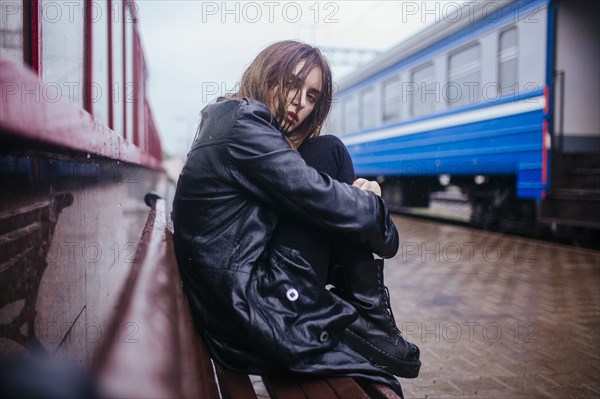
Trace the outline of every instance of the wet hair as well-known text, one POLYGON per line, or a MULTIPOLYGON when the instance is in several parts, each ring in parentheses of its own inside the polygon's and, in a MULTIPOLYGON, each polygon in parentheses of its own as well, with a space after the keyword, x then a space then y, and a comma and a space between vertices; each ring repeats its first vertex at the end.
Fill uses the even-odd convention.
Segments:
POLYGON ((304 82, 308 74, 315 68, 320 68, 322 75, 322 85, 321 92, 310 115, 295 129, 287 136, 294 146, 299 146, 306 138, 318 136, 330 110, 332 99, 332 74, 329 64, 318 48, 309 45, 298 41, 288 40, 272 44, 260 52, 243 74, 238 92, 232 96, 236 98, 251 98, 269 105, 275 101, 278 105, 275 116, 278 121, 285 120, 289 91, 294 90, 293 81, 304 82), (304 60, 304 64, 297 75, 293 75, 297 64, 304 60))

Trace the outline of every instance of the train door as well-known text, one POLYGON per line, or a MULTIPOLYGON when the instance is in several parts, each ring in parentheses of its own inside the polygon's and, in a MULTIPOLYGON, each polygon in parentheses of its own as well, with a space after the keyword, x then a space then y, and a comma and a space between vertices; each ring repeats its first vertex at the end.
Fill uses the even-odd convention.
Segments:
POLYGON ((554 47, 554 67, 552 83, 552 114, 551 127, 552 141, 550 162, 551 170, 549 195, 542 207, 542 220, 549 223, 555 228, 562 228, 571 231, 577 227, 600 229, 600 72, 600 47, 597 40, 600 35, 600 5, 597 1, 559 0, 554 3, 553 43, 554 47))

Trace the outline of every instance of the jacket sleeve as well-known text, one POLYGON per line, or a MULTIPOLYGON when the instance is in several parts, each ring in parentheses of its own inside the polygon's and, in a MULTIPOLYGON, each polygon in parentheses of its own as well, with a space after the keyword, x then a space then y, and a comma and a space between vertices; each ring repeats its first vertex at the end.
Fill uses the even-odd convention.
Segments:
POLYGON ((362 244, 383 258, 393 257, 397 252, 399 243, 398 232, 389 215, 387 207, 382 199, 373 193, 337 181, 307 165, 298 152, 291 149, 281 132, 271 124, 272 116, 268 109, 261 103, 250 102, 249 104, 243 103, 238 110, 238 118, 232 129, 228 150, 229 162, 228 169, 232 178, 244 189, 263 202, 283 213, 290 213, 301 220, 309 221, 330 231, 344 234, 349 240, 362 244))

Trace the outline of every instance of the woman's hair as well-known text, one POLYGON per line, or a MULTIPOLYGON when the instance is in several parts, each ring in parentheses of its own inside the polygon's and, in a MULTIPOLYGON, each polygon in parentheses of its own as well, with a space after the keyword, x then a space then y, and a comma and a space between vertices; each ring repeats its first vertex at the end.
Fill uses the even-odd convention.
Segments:
POLYGON ((302 83, 313 68, 320 68, 322 75, 322 87, 321 92, 310 115, 295 129, 291 132, 288 138, 296 148, 307 138, 318 136, 331 107, 332 97, 332 73, 327 61, 318 49, 309 45, 298 41, 287 40, 272 44, 262 51, 245 71, 242 77, 239 91, 232 96, 236 98, 251 98, 269 105, 275 101, 278 105, 275 116, 278 121, 285 121, 286 109, 288 102, 288 95, 292 87, 289 83, 299 79, 302 83), (294 80, 294 70, 300 61, 304 61, 302 68, 294 80))

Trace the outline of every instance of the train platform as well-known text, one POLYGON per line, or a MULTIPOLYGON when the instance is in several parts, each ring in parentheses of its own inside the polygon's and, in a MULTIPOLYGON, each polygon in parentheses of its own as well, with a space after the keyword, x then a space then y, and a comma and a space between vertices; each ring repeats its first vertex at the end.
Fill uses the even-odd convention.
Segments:
POLYGON ((421 348, 423 365, 418 379, 400 379, 407 398, 600 398, 600 252, 404 217, 394 217, 401 239, 401 247, 397 256, 386 262, 385 277, 390 293, 396 321, 406 338, 421 348))

